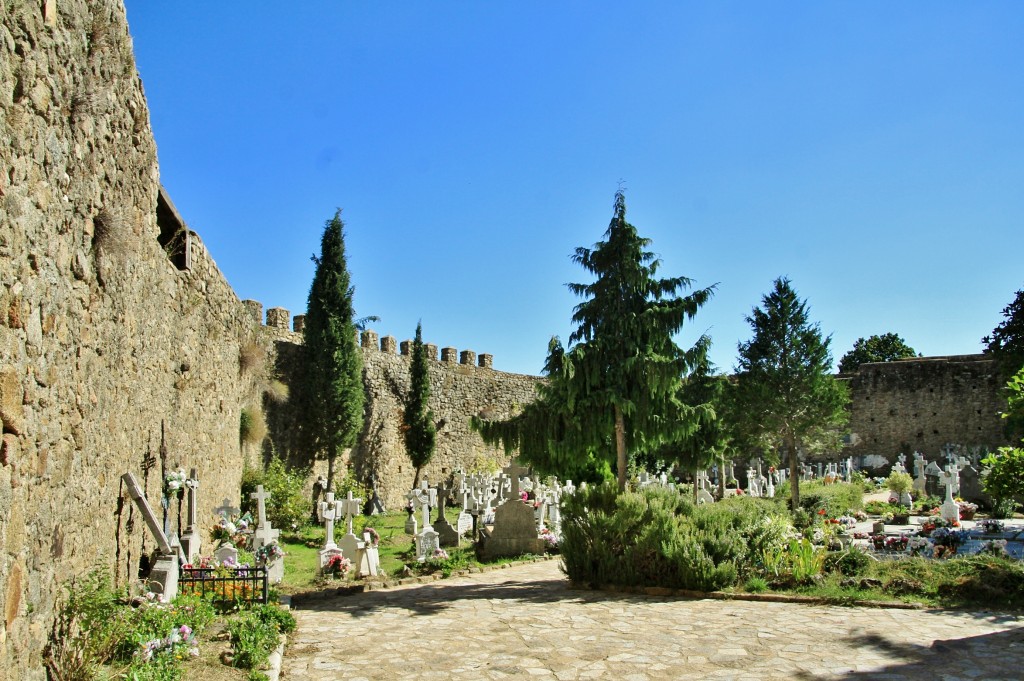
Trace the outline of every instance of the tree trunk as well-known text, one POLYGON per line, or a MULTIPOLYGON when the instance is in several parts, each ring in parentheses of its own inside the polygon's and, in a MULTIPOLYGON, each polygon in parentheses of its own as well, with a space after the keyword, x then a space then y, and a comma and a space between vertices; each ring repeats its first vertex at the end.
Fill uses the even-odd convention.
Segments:
POLYGON ((328 454, 328 469, 325 493, 334 491, 334 483, 335 465, 337 454, 337 448, 331 447, 328 454))
POLYGON ((420 484, 421 468, 419 466, 415 468, 415 474, 412 489, 418 489, 420 484))
POLYGON ((718 482, 719 492, 719 500, 724 499, 725 495, 726 482, 725 477, 726 470, 725 467, 725 457, 723 453, 721 457, 721 464, 719 470, 719 478, 718 482))
POLYGON ((789 476, 791 483, 791 510, 794 511, 799 507, 799 488, 800 478, 798 466, 798 454, 796 444, 792 437, 785 437, 785 445, 788 451, 789 472, 789 476))
POLYGON ((615 431, 615 435, 617 459, 618 486, 620 492, 625 491, 627 478, 627 463, 626 446, 624 418, 620 408, 614 405, 615 431))

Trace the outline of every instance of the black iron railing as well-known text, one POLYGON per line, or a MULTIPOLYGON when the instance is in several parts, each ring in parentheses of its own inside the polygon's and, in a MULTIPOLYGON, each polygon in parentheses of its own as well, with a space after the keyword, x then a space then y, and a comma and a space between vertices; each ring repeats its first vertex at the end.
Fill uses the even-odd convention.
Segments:
POLYGON ((236 601, 268 603, 269 597, 267 567, 223 568, 181 568, 179 579, 179 592, 183 594, 198 595, 204 598, 210 597, 214 602, 232 602, 236 601))

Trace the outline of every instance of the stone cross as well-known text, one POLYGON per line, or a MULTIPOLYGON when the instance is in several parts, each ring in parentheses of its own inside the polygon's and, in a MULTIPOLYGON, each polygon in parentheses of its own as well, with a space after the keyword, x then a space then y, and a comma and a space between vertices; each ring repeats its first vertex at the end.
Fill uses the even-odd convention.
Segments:
POLYGON ((272 497, 270 492, 264 491, 263 485, 258 485, 256 492, 250 494, 250 499, 255 499, 257 503, 258 523, 258 527, 262 527, 267 524, 266 515, 266 509, 265 502, 272 497))
POLYGON ((421 532, 431 527, 429 515, 430 507, 436 504, 437 494, 437 490, 432 488, 427 487, 428 482, 424 479, 421 483, 421 488, 410 491, 406 496, 413 504, 414 508, 422 509, 423 513, 423 527, 421 532))
POLYGON ((173 554, 172 547, 157 518, 144 495, 133 474, 129 472, 123 475, 122 479, 130 496, 143 515, 145 523, 156 541, 160 553, 167 554, 173 554))
POLYGON ((253 550, 276 542, 280 533, 279 529, 272 528, 266 517, 266 508, 265 503, 267 499, 271 498, 271 493, 264 491, 263 485, 257 485, 257 492, 249 494, 251 498, 257 501, 258 524, 253 536, 253 550))
POLYGON ((445 521, 445 510, 447 503, 451 496, 455 488, 443 482, 437 485, 436 489, 438 513, 437 522, 445 521))
POLYGON ((352 492, 349 491, 345 500, 341 501, 341 512, 345 514, 346 530, 348 534, 353 534, 353 517, 359 513, 361 508, 362 500, 358 498, 353 498, 352 492))
POLYGON ((958 477, 956 468, 948 465, 945 471, 940 472, 939 477, 940 484, 945 485, 945 500, 940 508, 940 514, 944 519, 952 521, 959 521, 959 506, 953 498, 953 489, 956 483, 958 477))
POLYGON ((182 536, 182 544, 188 562, 193 562, 195 557, 199 555, 201 546, 201 535, 198 527, 196 494, 199 484, 197 469, 192 468, 189 477, 185 482, 187 493, 187 504, 186 529, 182 536))
POLYGON ((520 500, 520 493, 519 484, 520 474, 527 473, 530 469, 520 466, 514 458, 510 463, 508 467, 502 469, 505 474, 508 475, 511 481, 511 499, 516 501, 520 500))
POLYGON ((132 473, 128 472, 121 476, 129 495, 142 513, 147 526, 157 542, 159 554, 149 574, 150 587, 154 592, 158 592, 162 601, 169 602, 176 597, 178 589, 179 561, 184 562, 185 556, 180 545, 175 542, 171 542, 163 532, 159 522, 132 473))

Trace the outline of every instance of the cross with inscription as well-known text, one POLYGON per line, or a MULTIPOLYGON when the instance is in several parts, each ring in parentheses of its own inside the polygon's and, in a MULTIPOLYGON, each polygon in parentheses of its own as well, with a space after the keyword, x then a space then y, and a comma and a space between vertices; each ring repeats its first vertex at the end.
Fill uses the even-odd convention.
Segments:
POLYGON ((353 498, 352 492, 349 491, 345 500, 341 501, 341 512, 345 514, 346 529, 348 534, 353 534, 353 517, 359 513, 361 508, 362 500, 358 498, 353 498))
POLYGON ((426 479, 422 480, 420 489, 412 489, 406 496, 413 504, 415 508, 419 508, 423 510, 423 531, 431 527, 429 517, 430 507, 436 504, 437 498, 437 490, 429 487, 426 479))
POLYGON ((437 498, 438 514, 436 522, 440 523, 446 520, 445 515, 445 510, 447 503, 451 498, 455 488, 452 486, 442 482, 441 484, 437 485, 437 498))
POLYGON ((519 486, 520 474, 529 472, 529 469, 519 465, 514 458, 507 467, 501 470, 509 477, 511 484, 511 488, 510 499, 518 501, 520 498, 520 490, 519 486))
POLYGON ((335 548, 337 545, 334 539, 334 521, 337 519, 338 511, 333 492, 327 492, 323 501, 318 502, 319 517, 325 524, 325 535, 326 539, 324 549, 328 549, 335 548))

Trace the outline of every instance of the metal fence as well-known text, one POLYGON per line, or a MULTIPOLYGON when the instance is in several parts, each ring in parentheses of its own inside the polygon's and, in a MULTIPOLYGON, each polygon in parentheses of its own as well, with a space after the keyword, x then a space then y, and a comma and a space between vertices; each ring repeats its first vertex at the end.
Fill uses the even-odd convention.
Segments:
POLYGON ((179 577, 179 592, 183 594, 198 595, 204 598, 210 597, 214 602, 231 602, 238 601, 268 603, 269 597, 267 567, 228 568, 182 568, 179 577))

